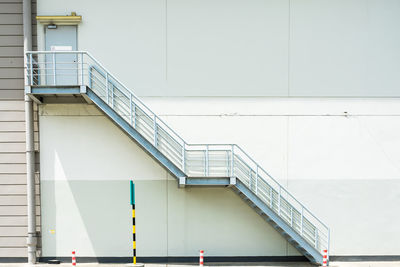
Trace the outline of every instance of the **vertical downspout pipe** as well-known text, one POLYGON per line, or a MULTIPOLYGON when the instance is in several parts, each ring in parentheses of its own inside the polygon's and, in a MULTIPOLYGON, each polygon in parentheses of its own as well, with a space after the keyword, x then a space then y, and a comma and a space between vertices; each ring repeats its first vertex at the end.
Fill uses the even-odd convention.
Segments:
MULTIPOLYGON (((26 160, 27 182, 27 186, 28 232, 27 242, 28 254, 28 264, 36 264, 36 247, 37 243, 36 228, 36 214, 35 191, 35 159, 34 136, 33 104, 31 98, 27 95, 25 95, 25 111, 26 133, 26 160)), ((24 57, 25 79, 25 85, 29 84, 27 80, 26 65, 27 61, 26 52, 32 50, 32 35, 31 0, 23 0, 23 22, 24 44, 24 57)))

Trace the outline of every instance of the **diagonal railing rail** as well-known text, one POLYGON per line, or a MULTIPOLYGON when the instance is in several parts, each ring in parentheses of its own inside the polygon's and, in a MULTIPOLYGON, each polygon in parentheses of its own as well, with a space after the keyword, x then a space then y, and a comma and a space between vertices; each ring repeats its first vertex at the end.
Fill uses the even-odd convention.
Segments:
POLYGON ((124 119, 137 131, 150 142, 174 164, 190 177, 236 177, 293 229, 309 244, 319 252, 325 249, 329 250, 330 233, 329 228, 247 154, 242 148, 235 144, 189 144, 148 107, 130 90, 87 52, 79 51, 54 52, 50 51, 36 51, 26 53, 27 60, 26 73, 28 82, 27 86, 47 87, 62 86, 87 86, 124 119))

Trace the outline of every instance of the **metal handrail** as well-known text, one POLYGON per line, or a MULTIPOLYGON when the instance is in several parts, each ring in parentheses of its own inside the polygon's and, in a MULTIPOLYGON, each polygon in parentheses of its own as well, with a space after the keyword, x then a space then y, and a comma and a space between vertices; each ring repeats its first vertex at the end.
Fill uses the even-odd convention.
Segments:
POLYGON ((77 77, 73 82, 77 85, 87 85, 137 130, 188 176, 192 173, 201 174, 206 177, 210 177, 224 173, 228 176, 235 177, 242 180, 255 195, 262 199, 265 190, 269 191, 269 203, 263 200, 275 212, 294 229, 298 231, 305 240, 317 249, 322 248, 329 249, 330 230, 326 225, 298 200, 239 146, 235 144, 189 144, 145 104, 126 86, 113 75, 87 51, 32 51, 26 53, 27 61, 26 71, 28 86, 43 85, 58 85, 57 77, 77 77), (76 55, 76 61, 57 61, 57 55, 76 55), (41 56, 45 57, 43 61, 33 58, 41 56), (221 154, 212 154, 217 151, 221 154), (59 65, 69 65, 65 67, 59 65))

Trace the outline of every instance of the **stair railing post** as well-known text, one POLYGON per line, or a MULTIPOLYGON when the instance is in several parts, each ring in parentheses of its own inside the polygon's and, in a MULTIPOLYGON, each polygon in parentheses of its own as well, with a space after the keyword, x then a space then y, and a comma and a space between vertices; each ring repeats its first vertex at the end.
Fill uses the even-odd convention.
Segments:
POLYGON ((88 84, 91 89, 92 87, 92 69, 89 65, 88 67, 88 84))
POLYGON ((29 56, 30 60, 29 58, 30 73, 30 85, 33 86, 33 59, 32 54, 31 52, 29 56))
POLYGON ((259 173, 258 175, 259 171, 259 167, 257 164, 256 168, 256 172, 255 185, 255 194, 258 195, 258 179, 259 173))
POLYGON ((81 84, 83 87, 84 83, 84 71, 83 67, 84 69, 83 60, 83 53, 80 53, 80 57, 81 73, 81 84))
POLYGON ((270 190, 270 206, 272 210, 273 208, 273 193, 271 185, 269 188, 270 188, 269 192, 270 190))
POLYGON ((209 145, 206 145, 205 156, 205 176, 207 177, 209 174, 209 145))
POLYGON ((114 100, 115 96, 114 91, 114 86, 115 85, 111 84, 111 106, 114 110, 114 100))
POLYGON ((303 236, 303 224, 304 212, 304 208, 302 205, 301 212, 301 219, 300 224, 301 232, 301 236, 303 236))
MULTIPOLYGON (((133 125, 136 130, 137 123, 137 119, 136 104, 134 103, 132 103, 133 107, 133 125)), ((131 95, 132 97, 132 94, 131 95)))
POLYGON ((133 117, 132 102, 132 93, 129 94, 129 99, 130 115, 130 125, 133 126, 133 117))
POLYGON ((234 175, 234 145, 231 145, 231 166, 230 166, 231 168, 230 172, 230 176, 233 177, 234 175))
POLYGON ((56 85, 56 58, 55 53, 52 54, 53 64, 53 84, 56 85))
POLYGON ((280 217, 281 215, 281 186, 279 186, 279 190, 278 201, 278 213, 280 217))
POLYGON ((329 266, 330 260, 330 255, 329 257, 330 253, 330 229, 328 229, 328 238, 326 239, 328 239, 327 243, 328 241, 327 248, 327 254, 328 264, 329 266))
POLYGON ((157 147, 157 123, 156 119, 157 119, 156 115, 154 113, 153 120, 154 124, 153 129, 154 127, 154 146, 157 147))
POLYGON ((315 232, 315 238, 314 236, 315 240, 315 244, 314 245, 317 250, 318 248, 318 228, 315 228, 314 234, 315 232))
POLYGON ((292 228, 293 226, 293 206, 291 206, 290 215, 290 222, 292 228))
POLYGON ((108 72, 106 72, 106 96, 107 104, 109 104, 109 85, 108 72))
POLYGON ((182 168, 183 172, 186 172, 185 167, 186 169, 185 162, 185 143, 183 143, 182 148, 182 168))

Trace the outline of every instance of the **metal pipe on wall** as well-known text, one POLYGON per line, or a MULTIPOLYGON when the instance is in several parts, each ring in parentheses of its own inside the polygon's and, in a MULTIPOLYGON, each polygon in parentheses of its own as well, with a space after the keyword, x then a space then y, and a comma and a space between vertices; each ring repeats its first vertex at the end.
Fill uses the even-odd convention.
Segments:
MULTIPOLYGON (((34 136, 33 104, 31 98, 27 95, 25 95, 25 111, 26 133, 26 153, 27 183, 27 187, 28 231, 27 243, 28 251, 28 264, 36 264, 36 248, 37 244, 36 225, 35 180, 35 159, 34 136)), ((23 0, 23 22, 24 44, 24 56, 25 78, 25 84, 28 84, 26 72, 26 66, 27 60, 25 53, 32 50, 32 33, 31 10, 31 0, 23 0)))

